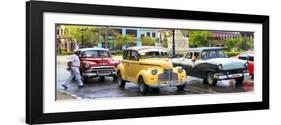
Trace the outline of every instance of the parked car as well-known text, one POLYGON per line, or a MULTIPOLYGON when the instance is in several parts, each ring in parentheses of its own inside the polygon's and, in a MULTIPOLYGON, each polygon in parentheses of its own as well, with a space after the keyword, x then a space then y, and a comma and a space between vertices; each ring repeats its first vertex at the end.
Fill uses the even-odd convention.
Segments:
POLYGON ((216 85, 218 80, 236 79, 236 84, 242 84, 243 80, 244 80, 244 76, 249 75, 248 71, 247 69, 248 65, 247 61, 232 58, 228 58, 226 54, 224 53, 224 49, 220 47, 201 47, 199 48, 192 48, 188 49, 186 54, 184 57, 180 58, 174 58, 172 61, 174 66, 181 66, 187 71, 187 75, 188 75, 204 79, 204 83, 207 83, 211 85, 216 85))
POLYGON ((247 61, 248 63, 248 71, 252 79, 254 78, 254 53, 252 52, 247 52, 249 51, 245 52, 236 56, 236 58, 247 61))
POLYGON ((113 77, 114 80, 117 80, 116 71, 116 67, 118 66, 119 62, 113 59, 110 52, 106 49, 102 48, 83 48, 83 49, 76 50, 81 52, 80 53, 79 57, 81 65, 80 64, 80 69, 81 75, 83 82, 87 82, 88 78, 95 77, 100 77, 101 81, 105 79, 105 76, 109 76, 113 77))
POLYGON ((127 49, 123 52, 123 59, 117 68, 118 83, 119 87, 124 88, 126 82, 131 82, 139 84, 139 91, 142 93, 147 93, 151 87, 151 89, 172 86, 178 87, 178 90, 183 90, 185 86, 186 82, 186 73, 184 69, 179 66, 174 68, 171 61, 168 57, 169 57, 169 50, 165 48, 159 47, 141 46, 143 47, 131 47, 127 49))

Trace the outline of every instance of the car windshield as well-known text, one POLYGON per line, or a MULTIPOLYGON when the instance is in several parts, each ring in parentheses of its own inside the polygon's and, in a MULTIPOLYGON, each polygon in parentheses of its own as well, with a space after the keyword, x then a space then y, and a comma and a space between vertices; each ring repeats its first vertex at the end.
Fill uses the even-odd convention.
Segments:
POLYGON ((82 57, 93 58, 104 58, 111 57, 111 56, 110 52, 103 50, 90 50, 86 51, 82 53, 82 57))
POLYGON ((223 50, 206 50, 202 52, 201 57, 202 59, 207 60, 205 59, 219 58, 227 58, 227 56, 224 52, 223 50))
POLYGON ((148 51, 144 52, 140 52, 140 57, 143 58, 169 58, 170 57, 170 53, 167 51, 148 51))

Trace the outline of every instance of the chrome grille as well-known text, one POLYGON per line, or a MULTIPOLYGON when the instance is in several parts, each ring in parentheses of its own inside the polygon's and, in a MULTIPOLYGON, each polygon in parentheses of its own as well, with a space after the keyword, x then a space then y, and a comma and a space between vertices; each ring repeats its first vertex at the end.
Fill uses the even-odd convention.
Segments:
POLYGON ((115 71, 114 67, 94 67, 96 68, 92 68, 92 72, 111 72, 115 71))
POLYGON ((170 81, 168 80, 173 81, 179 80, 178 79, 178 74, 177 73, 173 73, 173 69, 164 69, 164 72, 160 74, 159 73, 158 80, 161 81, 170 81))

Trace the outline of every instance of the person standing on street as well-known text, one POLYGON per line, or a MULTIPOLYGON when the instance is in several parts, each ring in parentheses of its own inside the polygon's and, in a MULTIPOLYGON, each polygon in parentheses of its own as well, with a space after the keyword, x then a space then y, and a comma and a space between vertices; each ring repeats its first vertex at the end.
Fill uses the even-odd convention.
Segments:
POLYGON ((68 79, 61 85, 65 88, 63 89, 67 89, 68 88, 68 84, 70 83, 73 78, 75 78, 75 79, 78 83, 78 88, 80 89, 84 87, 83 83, 81 79, 80 70, 79 72, 80 65, 80 61, 78 55, 79 57, 80 51, 76 50, 75 49, 73 54, 74 55, 72 55, 67 63, 67 69, 70 73, 70 77, 69 75, 68 79))

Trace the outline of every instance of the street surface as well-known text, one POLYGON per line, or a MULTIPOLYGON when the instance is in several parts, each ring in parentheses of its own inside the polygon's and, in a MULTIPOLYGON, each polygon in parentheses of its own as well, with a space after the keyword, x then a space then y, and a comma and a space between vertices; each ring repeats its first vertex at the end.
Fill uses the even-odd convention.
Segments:
POLYGON ((217 86, 211 86, 203 83, 203 80, 201 79, 189 76, 187 78, 187 84, 184 91, 177 91, 177 87, 172 87, 162 88, 157 91, 151 91, 147 94, 140 94, 138 89, 138 85, 133 83, 127 83, 124 89, 119 88, 116 82, 112 77, 106 77, 104 81, 101 81, 98 77, 96 78, 89 79, 87 83, 84 83, 85 87, 81 89, 78 89, 77 83, 74 81, 69 84, 69 88, 66 90, 61 86, 65 80, 66 80, 70 73, 66 69, 66 63, 65 63, 66 57, 61 57, 57 59, 57 75, 56 73, 57 83, 56 85, 57 89, 57 100, 70 99, 77 97, 84 99, 108 98, 123 97, 149 96, 170 95, 175 95, 198 94, 204 94, 209 93, 207 94, 224 93, 231 93, 242 92, 253 91, 253 80, 250 79, 245 81, 243 86, 236 86, 234 80, 230 80, 218 81, 217 86), (64 95, 69 94, 73 97, 68 97, 64 95), (65 92, 62 95, 61 92, 65 92))

